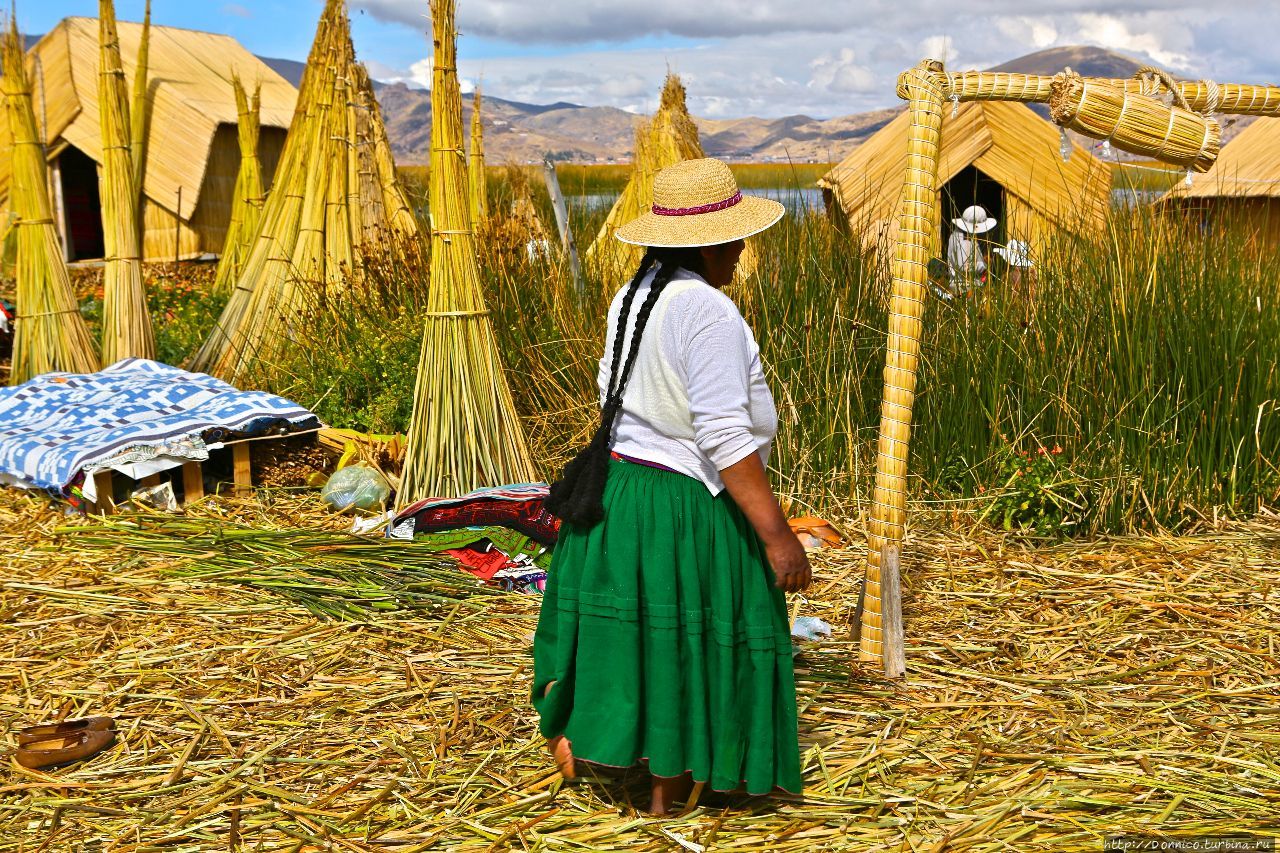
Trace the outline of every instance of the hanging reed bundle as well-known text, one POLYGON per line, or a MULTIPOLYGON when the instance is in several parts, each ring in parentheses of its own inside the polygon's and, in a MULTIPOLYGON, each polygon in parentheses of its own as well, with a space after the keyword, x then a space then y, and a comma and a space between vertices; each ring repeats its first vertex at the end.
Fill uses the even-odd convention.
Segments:
POLYGON ((508 386, 481 287, 470 215, 459 88, 456 72, 455 0, 433 0, 431 6, 434 52, 429 200, 432 219, 431 276, 424 332, 406 458, 398 500, 401 505, 429 496, 457 496, 479 487, 534 480, 535 474, 520 421, 508 386))
MULTIPOLYGON (((585 259, 605 281, 610 283, 629 277, 639 265, 645 249, 618 241, 613 235, 620 226, 649 211, 652 201, 654 176, 662 169, 681 161, 704 157, 697 127, 688 111, 686 90, 678 76, 669 72, 665 80, 658 110, 651 120, 637 124, 632 172, 626 186, 614 205, 592 244, 586 250, 585 259)), ((749 241, 738 262, 737 276, 740 280, 751 275, 757 266, 753 245, 749 241)))
POLYGON ((471 127, 471 144, 468 162, 468 170, 472 223, 477 230, 481 230, 486 226, 488 219, 487 179, 485 169, 485 158, 484 154, 480 88, 477 86, 473 94, 473 101, 471 127))
POLYGON ((17 305, 14 348, 10 377, 11 384, 19 384, 39 374, 55 371, 86 373, 99 369, 94 342, 79 311, 52 218, 44 147, 38 134, 23 45, 14 18, 3 39, 3 75, 0 80, 11 144, 10 169, 10 213, 15 216, 17 305))
MULTIPOLYGON (((135 195, 140 211, 143 201, 143 186, 145 173, 146 151, 146 141, 149 123, 148 96, 149 53, 151 29, 151 0, 147 0, 145 6, 143 29, 135 66, 130 122, 131 142, 130 149, 134 172, 134 183, 135 195)), ((139 220, 140 240, 143 229, 140 215, 139 220)))
MULTIPOLYGON (((1280 116, 1280 86, 1237 84, 1200 80, 1172 82, 1171 91, 1176 91, 1186 102, 1185 106, 1194 112, 1209 114, 1218 112, 1230 114, 1268 116, 1280 116)), ((1055 76, 983 71, 962 71, 944 74, 946 95, 962 100, 980 100, 1034 102, 1049 102, 1055 76)), ((1151 67, 1144 67, 1132 78, 1098 81, 1132 92, 1149 95, 1157 95, 1162 85, 1169 86, 1162 78, 1164 73, 1151 67)), ((906 98, 903 80, 899 78, 898 96, 906 98)))
POLYGON ((361 279, 360 259, 371 252, 394 256, 414 250, 419 230, 399 181, 368 74, 356 62, 344 0, 328 0, 322 14, 300 87, 297 105, 273 185, 262 211, 259 227, 216 326, 190 364, 234 383, 248 378, 250 373, 269 373, 284 347, 289 346, 305 305, 318 302, 361 279))
POLYGON ((113 0, 99 0, 99 39, 100 59, 98 89, 103 155, 101 189, 101 204, 105 255, 102 333, 102 361, 108 365, 127 357, 155 358, 155 346, 143 282, 140 255, 140 208, 133 162, 129 99, 120 53, 113 0))
POLYGON ((260 133, 260 86, 249 96, 238 76, 233 76, 232 84, 238 112, 238 139, 241 158, 232 200, 231 214, 216 275, 214 288, 216 292, 227 293, 233 286, 246 260, 260 224, 264 195, 258 146, 260 133))
POLYGON ((1068 129, 1108 141, 1116 148, 1200 172, 1206 172, 1216 159, 1220 149, 1221 129, 1216 120, 1193 112, 1186 108, 1186 100, 1173 88, 1176 104, 1171 106, 1154 97, 1093 80, 1087 80, 1074 73, 1063 73, 1054 79, 1049 108, 1054 121, 1068 129))

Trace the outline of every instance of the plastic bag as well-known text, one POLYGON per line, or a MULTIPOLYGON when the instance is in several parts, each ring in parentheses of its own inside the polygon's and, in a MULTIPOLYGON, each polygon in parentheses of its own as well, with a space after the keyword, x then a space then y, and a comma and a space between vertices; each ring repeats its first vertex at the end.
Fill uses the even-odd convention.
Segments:
POLYGON ((821 619, 814 617, 800 617, 795 619, 791 632, 792 637, 809 641, 830 638, 833 631, 832 626, 821 619))
POLYGON ((332 475, 321 491, 322 499, 339 512, 345 512, 351 509, 370 510, 379 510, 384 507, 391 494, 391 488, 385 477, 380 472, 370 467, 358 464, 343 468, 332 475))

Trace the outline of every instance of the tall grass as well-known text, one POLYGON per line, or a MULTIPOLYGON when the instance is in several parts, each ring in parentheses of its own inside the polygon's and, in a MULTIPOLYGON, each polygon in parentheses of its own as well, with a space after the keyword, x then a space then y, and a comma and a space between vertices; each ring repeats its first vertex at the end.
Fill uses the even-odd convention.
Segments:
MULTIPOLYGON (((1041 259, 1039 295, 1032 306, 1009 286, 998 266, 989 284, 962 301, 929 304, 912 448, 915 498, 969 510, 987 519, 1070 533, 1143 528, 1185 529, 1201 518, 1246 514, 1280 501, 1280 312, 1280 252, 1258 253, 1242 230, 1189 230, 1143 209, 1115 212, 1107 232, 1092 239, 1061 238, 1041 259)), ((776 480, 795 502, 825 511, 857 512, 870 494, 884 355, 888 271, 820 215, 789 216, 761 237, 759 275, 733 293, 756 333, 782 419, 772 464, 776 480)), ((482 273, 512 387, 543 474, 550 477, 585 439, 596 416, 595 375, 608 296, 624 282, 589 282, 581 298, 561 261, 530 261, 524 252, 482 248, 482 273)), ((317 339, 298 354, 281 389, 340 425, 403 431, 405 411, 388 404, 412 389, 411 352, 420 326, 414 287, 384 284, 378 297, 351 295, 357 306, 308 325, 317 339)), ((608 211, 571 206, 572 226, 582 246, 608 211)), ((491 199, 502 198, 504 177, 497 171, 490 178, 491 199)), ((386 274, 412 283, 422 273, 401 268, 386 274)))

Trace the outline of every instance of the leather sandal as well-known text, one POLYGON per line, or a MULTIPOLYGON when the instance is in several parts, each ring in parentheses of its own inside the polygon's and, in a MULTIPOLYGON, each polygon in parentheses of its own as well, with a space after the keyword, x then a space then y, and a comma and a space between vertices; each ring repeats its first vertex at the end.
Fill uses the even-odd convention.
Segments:
POLYGON ((109 746, 114 742, 116 735, 115 730, 105 729, 87 729, 73 734, 57 736, 33 742, 18 748, 15 757, 18 764, 24 767, 35 769, 78 761, 96 754, 109 746))
POLYGON ((801 517, 788 520, 791 529, 808 549, 815 547, 821 547, 838 548, 844 546, 844 537, 830 521, 816 517, 801 517), (806 538, 813 540, 807 543, 806 538))
POLYGON ((17 737, 20 746, 64 736, 74 735, 84 731, 93 731, 114 730, 115 722, 113 718, 108 716, 95 716, 49 724, 45 724, 28 727, 19 731, 17 737))

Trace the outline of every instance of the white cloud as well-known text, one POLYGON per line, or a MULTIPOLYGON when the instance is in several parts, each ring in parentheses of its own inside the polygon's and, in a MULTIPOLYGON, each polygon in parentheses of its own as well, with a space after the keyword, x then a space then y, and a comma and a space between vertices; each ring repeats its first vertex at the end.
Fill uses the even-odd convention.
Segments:
MULTIPOLYGON (((1280 30, 1280 4, 1269 0, 1106 0, 1039 0, 1031 12, 1025 0, 976 0, 943 8, 934 0, 706 0, 539 0, 465 0, 460 4, 460 75, 469 82, 483 76, 485 90, 494 96, 536 103, 565 101, 647 112, 653 109, 668 65, 683 76, 695 114, 710 117, 805 114, 826 117, 897 105, 893 84, 899 73, 925 57, 942 58, 953 68, 986 68, 1043 48, 1089 44, 1116 50, 1187 76, 1258 82, 1280 79, 1273 34, 1280 30)), ((416 39, 425 25, 426 0, 353 0, 353 5, 412 29, 416 39)), ((374 76, 430 86, 430 62, 425 59, 408 69, 374 76)))
POLYGON ((1161 65, 1180 70, 1191 70, 1196 62, 1189 54, 1181 52, 1178 48, 1188 48, 1193 44, 1190 28, 1184 24, 1155 16, 1143 16, 1136 23, 1112 14, 1086 13, 1075 16, 1077 37, 1084 42, 1114 49, 1145 54, 1161 65))
MULTIPOLYGON (((811 61, 812 75, 807 84, 811 87, 817 87, 836 93, 865 93, 874 91, 878 83, 877 77, 870 67, 857 62, 855 51, 850 48, 842 48, 837 54, 827 53, 811 61)), ((777 78, 781 84, 787 82, 781 78, 777 78)))

